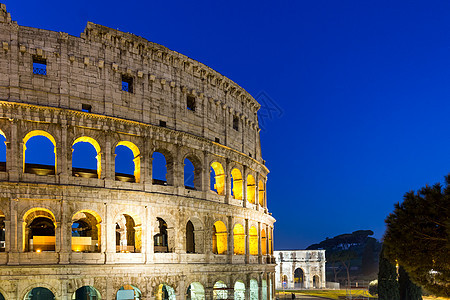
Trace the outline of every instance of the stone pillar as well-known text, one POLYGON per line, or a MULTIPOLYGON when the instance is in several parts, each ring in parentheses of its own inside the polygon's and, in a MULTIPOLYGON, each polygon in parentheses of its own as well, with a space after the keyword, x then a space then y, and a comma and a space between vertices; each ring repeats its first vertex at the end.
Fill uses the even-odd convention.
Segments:
POLYGON ((10 214, 9 233, 8 235, 10 240, 9 244, 8 265, 19 265, 19 251, 23 253, 23 248, 22 244, 23 239, 21 233, 19 236, 19 229, 22 233, 23 226, 23 222, 19 222, 17 210, 18 203, 17 199, 10 199, 10 214))
POLYGON ((258 171, 255 175, 255 200, 256 208, 259 212, 260 209, 259 198, 259 173, 258 171))
POLYGON ((71 247, 72 243, 71 238, 72 238, 71 229, 72 226, 71 217, 69 214, 69 210, 68 206, 67 201, 63 199, 61 205, 62 206, 61 213, 60 233, 61 233, 60 239, 60 243, 59 264, 68 264, 71 251, 71 247))
POLYGON ((225 162, 224 170, 225 176, 225 203, 228 204, 230 203, 230 200, 232 196, 231 185, 231 178, 230 173, 231 175, 230 164, 230 160, 227 158, 225 162))
POLYGON ((4 220, 5 232, 5 251, 6 253, 10 252, 11 244, 10 246, 11 240, 11 221, 7 220, 4 220))
POLYGON ((202 186, 202 190, 204 193, 204 199, 207 199, 207 196, 210 191, 210 175, 211 177, 210 171, 211 167, 209 164, 209 157, 207 151, 204 151, 203 154, 203 172, 202 179, 203 183, 202 186))
POLYGON ((262 245, 261 228, 261 222, 258 222, 257 228, 258 242, 258 264, 262 264, 263 260, 262 251, 262 245))
POLYGON ((72 145, 68 145, 67 136, 67 132, 68 128, 67 125, 62 125, 60 133, 61 138, 60 142, 60 146, 56 148, 58 156, 57 157, 58 161, 57 162, 57 170, 56 174, 59 175, 60 182, 64 183, 68 183, 69 179, 72 175, 72 154, 73 148, 72 150, 72 145))
POLYGON ((227 227, 228 231, 227 248, 228 259, 228 263, 232 263, 233 259, 234 251, 234 240, 233 227, 234 219, 232 216, 228 216, 228 222, 227 227))
POLYGON ((176 189, 180 187, 184 188, 184 175, 183 168, 184 162, 181 161, 182 159, 180 152, 180 148, 177 144, 176 150, 174 154, 173 161, 173 184, 176 189))
POLYGON ((23 156, 23 152, 20 152, 19 147, 18 139, 17 124, 17 120, 13 118, 10 124, 11 128, 10 129, 10 133, 9 140, 6 145, 6 166, 10 181, 19 181, 19 175, 24 171, 20 169, 19 161, 22 156, 23 156))
POLYGON ((249 264, 249 258, 250 254, 249 247, 250 246, 249 239, 249 224, 248 219, 245 219, 244 223, 245 237, 245 263, 248 264, 249 264))
POLYGON ((105 202, 105 216, 106 230, 104 230, 106 235, 106 257, 105 259, 107 264, 109 264, 114 263, 113 258, 116 252, 116 240, 115 242, 116 235, 115 226, 113 218, 114 217, 110 215, 110 209, 109 205, 105 202))
POLYGON ((244 164, 243 169, 243 174, 242 172, 243 179, 242 177, 243 183, 243 198, 242 196, 243 202, 243 207, 248 207, 247 190, 247 168, 244 164))
POLYGON ((267 260, 270 256, 269 249, 269 227, 266 223, 265 227, 266 237, 266 254, 265 256, 266 262, 267 264, 267 260))
POLYGON ((55 221, 55 251, 56 253, 60 253, 61 252, 62 238, 61 221, 55 221))
POLYGON ((107 131, 106 140, 106 145, 104 150, 105 154, 105 187, 110 187, 114 184, 115 178, 115 157, 112 140, 111 133, 107 131))
POLYGON ((145 249, 146 257, 146 262, 147 264, 152 262, 153 260, 154 246, 153 236, 154 224, 154 217, 151 212, 149 207, 147 205, 145 208, 145 224, 147 224, 146 229, 143 233, 147 235, 146 244, 146 251, 145 249))

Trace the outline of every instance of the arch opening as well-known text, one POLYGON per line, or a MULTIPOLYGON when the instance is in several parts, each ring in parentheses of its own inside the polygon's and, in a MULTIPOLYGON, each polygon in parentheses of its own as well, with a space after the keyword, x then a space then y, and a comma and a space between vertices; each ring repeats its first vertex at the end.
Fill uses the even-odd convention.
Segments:
POLYGON ((221 299, 228 299, 228 289, 226 284, 222 281, 218 281, 214 284, 213 289, 213 298, 218 300, 221 299))
POLYGON ((175 291, 171 286, 165 284, 160 284, 158 287, 158 291, 156 297, 157 300, 176 300, 175 291))
POLYGON ((152 182, 153 184, 162 185, 168 185, 167 178, 168 169, 167 166, 167 161, 165 155, 160 152, 159 152, 154 151, 152 155, 152 182))
POLYGON ((154 252, 157 253, 165 253, 169 252, 168 241, 168 228, 167 224, 163 219, 158 217, 157 220, 157 228, 155 228, 155 232, 157 232, 154 236, 154 252))
POLYGON ((56 142, 54 138, 47 132, 39 130, 35 130, 28 133, 23 140, 23 172, 28 173, 45 176, 48 175, 55 175, 57 167, 56 142))
POLYGON ((184 185, 186 189, 196 190, 194 183, 195 179, 195 169, 193 163, 187 158, 185 158, 184 163, 184 185))
MULTIPOLYGON (((0 172, 5 172, 6 170, 6 144, 7 144, 6 140, 6 136, 2 130, 0 130, 0 172)), ((1 300, 1 297, 0 299, 1 300)))
POLYGON ((261 232, 261 249, 262 255, 266 255, 267 253, 267 249, 266 244, 267 242, 266 233, 264 229, 262 229, 261 232))
POLYGON ((81 211, 72 216, 72 251, 77 252, 101 252, 101 220, 98 214, 88 211, 81 211))
POLYGON ((0 300, 5 300, 5 299, 2 293, 0 293, 0 300))
POLYGON ((263 279, 261 284, 262 290, 262 300, 267 300, 267 281, 264 279, 263 279))
POLYGON ((251 174, 247 176, 247 199, 249 203, 255 204, 256 189, 256 185, 254 177, 251 174))
POLYGON ((24 252, 34 252, 55 251, 56 241, 56 234, 55 236, 56 225, 55 218, 52 212, 44 208, 32 208, 24 216, 23 220, 24 244, 24 252))
MULTIPOLYGON (((283 288, 287 288, 288 286, 288 279, 287 275, 282 275, 282 284, 283 288)), ((271 283, 271 279, 269 277, 269 284, 271 283)))
MULTIPOLYGON (((0 213, 0 252, 5 252, 6 250, 6 235, 5 220, 5 216, 3 212, 1 210, 0 213)), ((1 300, 1 297, 0 299, 1 300)))
POLYGON ((205 300, 205 292, 204 288, 202 284, 198 282, 192 282, 188 287, 186 294, 186 299, 189 300, 205 300))
POLYGON ((265 199, 265 186, 262 180, 260 180, 258 184, 258 191, 259 205, 263 207, 264 207, 265 199))
POLYGON ((294 288, 296 288, 301 289, 305 287, 304 284, 304 273, 303 269, 299 268, 296 268, 294 272, 294 288))
POLYGON ((100 147, 96 140, 92 138, 83 136, 76 139, 72 145, 72 176, 78 177, 89 178, 101 178, 101 156, 100 147))
POLYGON ((134 218, 127 214, 122 214, 119 219, 116 223, 116 253, 140 253, 142 244, 142 228, 141 224, 137 224, 134 218))
POLYGON ((210 174, 210 185, 211 185, 210 189, 215 192, 219 195, 224 195, 225 189, 225 175, 223 167, 220 163, 216 162, 211 163, 210 174))
POLYGON ((76 290, 73 294, 71 299, 74 300, 101 300, 101 296, 98 290, 92 286, 83 286, 76 290))
POLYGON ((131 142, 126 141, 122 141, 117 144, 115 151, 115 180, 119 181, 128 182, 140 182, 140 152, 137 146, 131 142))
POLYGON ((142 294, 140 290, 136 287, 132 285, 125 285, 121 287, 120 288, 116 294, 116 300, 140 300, 142 296, 142 294))
POLYGON ((216 254, 226 254, 227 252, 227 229, 225 225, 222 221, 218 221, 214 223, 213 228, 212 238, 213 248, 213 253, 216 254))
POLYGON ((234 199, 241 200, 243 199, 243 179, 240 170, 235 168, 236 169, 233 169, 231 173, 232 181, 231 179, 232 189, 232 195, 234 199))
POLYGON ((192 222, 190 221, 188 221, 186 227, 186 253, 195 253, 195 241, 194 226, 192 222))
POLYGON ((51 300, 55 299, 55 296, 52 291, 47 288, 41 287, 36 287, 27 293, 24 299, 25 300, 51 300))
POLYGON ((245 284, 241 281, 239 280, 235 282, 234 289, 234 299, 237 300, 245 300, 245 284))
POLYGON ((240 224, 239 223, 234 226, 233 230, 234 244, 234 254, 237 255, 244 255, 245 253, 245 234, 244 227, 240 224))
POLYGON ((253 226, 252 226, 249 231, 249 249, 250 255, 258 255, 258 236, 257 229, 253 226))
POLYGON ((250 282, 250 300, 258 300, 259 296, 259 291, 258 284, 257 280, 253 279, 251 279, 250 282))
POLYGON ((320 288, 320 279, 318 275, 314 275, 313 278, 313 288, 320 288))

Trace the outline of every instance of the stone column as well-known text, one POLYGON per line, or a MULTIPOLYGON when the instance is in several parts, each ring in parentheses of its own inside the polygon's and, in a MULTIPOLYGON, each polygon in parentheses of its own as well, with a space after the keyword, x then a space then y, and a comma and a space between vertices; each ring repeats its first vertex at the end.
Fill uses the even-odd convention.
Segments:
POLYGON ((6 166, 10 181, 19 181, 19 175, 24 171, 20 169, 19 161, 22 156, 23 156, 23 152, 20 152, 19 148, 17 128, 17 120, 13 118, 10 124, 11 128, 10 129, 10 133, 9 140, 6 145, 6 166))
POLYGON ((245 219, 244 223, 245 237, 245 263, 248 264, 249 264, 249 258, 250 254, 249 247, 250 246, 249 239, 249 224, 248 219, 245 219))
POLYGON ((147 235, 146 244, 146 262, 147 264, 152 263, 153 259, 154 247, 153 235, 154 225, 154 217, 149 207, 147 205, 145 208, 145 219, 146 229, 143 233, 147 235))
POLYGON ((262 264, 263 259, 262 252, 262 245, 261 228, 261 222, 258 222, 257 228, 258 240, 258 263, 261 264, 262 264))
POLYGON ((228 216, 228 222, 227 227, 228 231, 227 248, 228 259, 228 263, 232 263, 233 259, 234 251, 234 240, 233 227, 234 219, 232 216, 228 216))
POLYGON ((259 212, 260 209, 259 198, 259 173, 258 171, 255 175, 255 200, 256 208, 259 212))
POLYGON ((242 172, 243 179, 242 177, 243 184, 242 182, 243 186, 242 188, 243 190, 243 198, 242 196, 243 202, 243 207, 248 207, 247 190, 247 168, 244 164, 243 169, 243 174, 242 172))
POLYGON ((22 238, 23 222, 18 221, 18 215, 17 211, 18 201, 17 199, 10 199, 10 215, 9 232, 8 237, 9 235, 10 240, 9 244, 8 265, 19 265, 19 251, 23 253, 23 247, 20 243, 24 240, 22 238), (18 234, 20 229, 20 235, 18 234))
POLYGON ((61 208, 62 206, 61 212, 60 235, 61 233, 60 239, 60 243, 59 264, 68 264, 71 251, 71 247, 72 243, 71 238, 72 238, 71 233, 71 227, 72 223, 71 220, 71 216, 68 214, 69 212, 67 201, 63 199, 61 203, 61 208))
POLYGON ((111 134, 108 130, 106 137, 105 150, 104 148, 105 156, 105 187, 110 187, 114 184, 115 178, 115 157, 112 140, 111 134))
POLYGON ((210 170, 211 166, 209 164, 209 157, 207 151, 204 151, 203 154, 203 167, 204 165, 202 178, 203 182, 202 186, 202 190, 204 193, 204 199, 207 199, 207 196, 210 190, 210 175, 211 177, 210 170))
POLYGON ((107 264, 109 264, 114 263, 113 258, 116 252, 116 244, 115 239, 116 235, 115 226, 113 218, 114 217, 110 215, 110 209, 109 205, 105 202, 105 216, 106 230, 104 230, 104 231, 106 235, 106 257, 105 259, 107 264))

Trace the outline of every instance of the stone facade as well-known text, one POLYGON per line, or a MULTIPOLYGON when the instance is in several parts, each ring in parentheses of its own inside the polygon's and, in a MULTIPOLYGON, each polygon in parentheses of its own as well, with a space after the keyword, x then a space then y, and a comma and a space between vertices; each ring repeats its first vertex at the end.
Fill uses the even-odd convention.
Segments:
POLYGON ((6 144, 6 163, 0 163, 0 225, 4 232, 0 249, 0 293, 6 299, 29 299, 31 290, 38 287, 50 290, 57 299, 75 299, 76 291, 82 287, 93 288, 102 299, 115 299, 119 290, 134 288, 137 299, 192 299, 272 299, 274 293, 275 265, 273 254, 273 225, 275 220, 268 211, 265 191, 268 171, 261 156, 257 112, 260 106, 249 94, 235 83, 201 63, 137 36, 90 23, 79 38, 63 33, 16 25, 2 3, 0 11, 0 133, 6 144), (42 136, 53 144, 54 166, 27 163, 28 141, 42 136), (72 167, 73 147, 79 143, 89 143, 96 151, 97 168, 92 170, 72 167), (132 150, 134 171, 131 175, 117 173, 115 163, 117 145, 132 150), (153 161, 154 153, 163 154, 166 164, 165 180, 154 178, 153 161), (194 166, 193 186, 185 186, 185 165, 187 161, 194 166))
POLYGON ((277 263, 276 270, 276 280, 275 280, 277 289, 303 289, 326 288, 326 275, 325 265, 326 261, 325 254, 325 250, 287 250, 285 251, 274 251, 274 255, 277 263))

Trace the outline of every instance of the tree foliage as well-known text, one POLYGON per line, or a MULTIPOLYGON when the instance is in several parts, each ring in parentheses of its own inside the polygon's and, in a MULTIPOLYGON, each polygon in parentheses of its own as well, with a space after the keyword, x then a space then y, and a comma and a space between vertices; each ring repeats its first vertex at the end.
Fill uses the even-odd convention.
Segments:
POLYGON ((446 183, 444 187, 438 183, 431 187, 427 185, 416 193, 412 191, 405 194, 403 203, 397 203, 393 212, 386 219, 387 228, 384 239, 386 256, 392 263, 396 262, 405 268, 412 281, 437 296, 450 297, 450 189, 450 176, 446 176, 446 183))
POLYGON ((400 300, 422 300, 422 292, 421 288, 416 285, 411 281, 409 276, 408 274, 403 267, 400 266, 399 269, 398 274, 399 272, 398 278, 399 288, 400 300))
POLYGON ((388 259, 385 258, 384 253, 384 246, 380 254, 379 264, 378 283, 378 300, 400 300, 399 287, 397 279, 397 271, 395 265, 391 264, 388 259))

